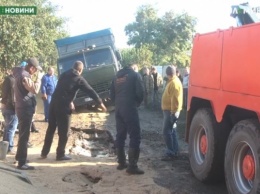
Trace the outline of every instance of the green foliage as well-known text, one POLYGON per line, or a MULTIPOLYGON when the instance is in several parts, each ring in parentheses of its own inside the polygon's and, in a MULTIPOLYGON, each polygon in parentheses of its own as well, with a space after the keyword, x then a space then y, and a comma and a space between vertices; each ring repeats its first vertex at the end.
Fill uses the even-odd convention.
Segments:
POLYGON ((128 37, 128 44, 134 46, 137 50, 141 49, 149 50, 151 55, 148 58, 144 59, 149 61, 141 61, 142 64, 148 63, 148 65, 152 63, 157 65, 160 64, 167 64, 171 63, 175 64, 180 67, 183 67, 189 65, 190 59, 189 53, 190 53, 192 42, 192 38, 195 32, 196 19, 186 13, 176 14, 172 11, 166 12, 160 19, 157 15, 157 11, 152 5, 146 5, 140 6, 137 12, 135 22, 128 24, 125 28, 125 32, 128 37))
POLYGON ((141 68, 145 66, 151 66, 152 64, 152 58, 153 54, 152 53, 148 48, 147 46, 141 46, 141 47, 137 49, 138 48, 133 48, 123 49, 121 52, 123 60, 122 61, 122 66, 125 66, 131 63, 135 63, 139 64, 139 68, 141 68))
POLYGON ((37 15, 4 15, 0 16, 0 68, 10 68, 18 64, 22 61, 30 57, 37 57, 41 63, 45 66, 56 64, 57 54, 56 48, 54 42, 55 39, 61 38, 67 35, 67 33, 63 27, 66 22, 66 18, 61 18, 55 15, 58 8, 57 6, 53 5, 47 0, 0 0, 0 4, 6 6, 10 5, 14 6, 29 6, 33 5, 37 6, 37 15))

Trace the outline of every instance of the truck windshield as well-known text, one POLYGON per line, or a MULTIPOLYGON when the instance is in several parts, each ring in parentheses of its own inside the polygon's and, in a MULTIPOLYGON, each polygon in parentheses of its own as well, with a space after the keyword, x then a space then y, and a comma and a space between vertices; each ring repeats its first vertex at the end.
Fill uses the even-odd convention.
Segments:
POLYGON ((84 58, 82 54, 83 53, 79 53, 79 54, 71 56, 70 56, 63 58, 59 59, 58 62, 59 66, 59 70, 60 74, 72 68, 72 67, 74 63, 74 62, 78 60, 83 62, 84 64, 84 58))
POLYGON ((100 66, 112 64, 114 63, 112 54, 110 50, 111 49, 105 48, 107 49, 102 49, 89 51, 84 53, 86 61, 87 67, 88 68, 98 67, 100 66))

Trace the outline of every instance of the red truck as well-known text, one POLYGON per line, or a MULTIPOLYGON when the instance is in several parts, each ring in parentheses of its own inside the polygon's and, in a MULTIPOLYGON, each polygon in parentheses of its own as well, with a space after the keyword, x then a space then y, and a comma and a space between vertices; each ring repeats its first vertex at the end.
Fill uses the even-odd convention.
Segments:
POLYGON ((255 23, 204 34, 197 34, 193 41, 193 47, 191 60, 187 114, 186 139, 188 143, 190 165, 193 173, 197 179, 205 183, 211 183, 217 181, 225 180, 229 193, 236 194, 251 194, 260 193, 260 52, 259 48, 260 42, 260 23, 255 23))

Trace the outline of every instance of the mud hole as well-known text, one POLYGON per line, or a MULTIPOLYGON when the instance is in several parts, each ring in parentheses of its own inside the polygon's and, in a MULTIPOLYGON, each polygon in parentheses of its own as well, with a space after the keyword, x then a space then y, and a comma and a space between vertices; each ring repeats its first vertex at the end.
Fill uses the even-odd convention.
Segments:
POLYGON ((78 192, 82 192, 89 191, 92 189, 93 185, 97 183, 101 180, 102 180, 102 176, 100 172, 97 170, 87 170, 83 168, 80 172, 71 172, 66 174, 62 179, 64 182, 74 184, 80 186, 82 189, 78 192))
POLYGON ((91 124, 93 128, 87 129, 77 128, 73 127, 71 128, 72 132, 72 133, 76 134, 74 138, 74 142, 70 151, 71 154, 80 155, 90 157, 110 157, 115 155, 114 139, 110 131, 106 130, 100 130, 95 128, 94 123, 91 124))

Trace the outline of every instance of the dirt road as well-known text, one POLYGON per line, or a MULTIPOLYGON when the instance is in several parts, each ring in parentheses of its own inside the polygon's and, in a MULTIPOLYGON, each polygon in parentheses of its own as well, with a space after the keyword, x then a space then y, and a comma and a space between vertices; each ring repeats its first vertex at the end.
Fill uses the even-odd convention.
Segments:
MULTIPOLYGON (((180 117, 178 128, 181 153, 179 159, 171 162, 164 162, 160 160, 164 149, 164 143, 161 130, 162 118, 162 113, 158 111, 145 110, 142 106, 139 111, 142 133, 141 153, 139 162, 139 166, 145 171, 145 174, 139 176, 129 175, 124 171, 120 171, 116 170, 116 159, 113 148, 113 140, 116 134, 115 125, 114 112, 106 113, 100 113, 98 112, 73 114, 71 134, 67 146, 67 153, 70 152, 73 160, 64 162, 55 160, 55 153, 58 137, 56 133, 54 139, 52 148, 48 158, 43 160, 39 158, 47 125, 43 120, 43 114, 36 114, 36 126, 40 129, 40 133, 32 133, 30 137, 30 142, 35 146, 29 149, 29 153, 28 158, 31 164, 36 167, 36 170, 25 172, 34 185, 28 185, 23 189, 19 187, 20 193, 27 193, 31 191, 30 189, 37 189, 37 193, 71 193, 100 194, 104 193, 123 194, 127 193, 136 194, 141 194, 145 193, 154 194, 166 194, 170 193, 177 194, 226 194, 227 192, 224 183, 213 185, 205 185, 201 183, 194 178, 190 169, 186 143, 184 142, 185 112, 183 111, 180 117)), ((6 189, 9 188, 7 193, 11 193, 10 190, 14 185, 8 180, 6 172, 0 170, 0 177, 6 176, 1 182, 6 189)), ((4 164, 15 169, 14 156, 8 156, 4 164)), ((17 143, 17 134, 15 140, 17 143)))

